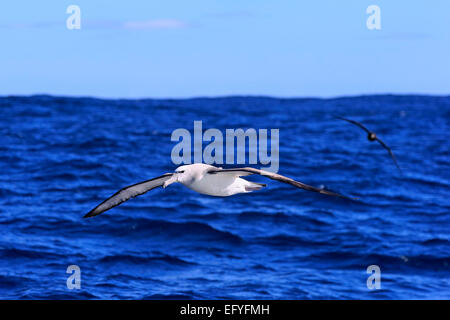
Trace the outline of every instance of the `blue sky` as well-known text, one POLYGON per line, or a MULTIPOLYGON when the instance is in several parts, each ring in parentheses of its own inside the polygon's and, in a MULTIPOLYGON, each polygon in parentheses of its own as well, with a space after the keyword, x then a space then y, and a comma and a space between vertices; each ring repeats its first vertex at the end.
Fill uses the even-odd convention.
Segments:
POLYGON ((221 1, 208 0, 150 1, 49 0, 33 1, 14 0, 0 4, 0 95, 21 94, 46 94, 84 96, 137 98, 148 97, 181 97, 229 95, 265 95, 289 97, 316 96, 320 97, 380 93, 450 94, 450 1, 361 0, 331 1, 269 1, 265 0, 221 1), (81 7, 81 30, 66 29, 67 8, 71 3, 81 7), (373 3, 381 8, 381 30, 368 30, 366 8, 373 3))

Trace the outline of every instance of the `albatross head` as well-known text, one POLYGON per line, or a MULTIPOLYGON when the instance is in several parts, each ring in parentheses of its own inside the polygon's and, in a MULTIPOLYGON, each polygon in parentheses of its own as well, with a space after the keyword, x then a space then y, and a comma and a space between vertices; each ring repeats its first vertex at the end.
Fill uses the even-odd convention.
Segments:
POLYGON ((177 168, 172 176, 167 180, 163 183, 163 188, 165 188, 171 184, 177 182, 183 183, 188 181, 186 180, 190 180, 193 175, 192 174, 192 165, 184 165, 177 168))

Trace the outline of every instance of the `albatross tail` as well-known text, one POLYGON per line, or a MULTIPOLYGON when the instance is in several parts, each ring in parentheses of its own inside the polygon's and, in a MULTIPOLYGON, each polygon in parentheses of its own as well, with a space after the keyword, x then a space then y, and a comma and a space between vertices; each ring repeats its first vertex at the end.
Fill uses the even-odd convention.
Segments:
POLYGON ((256 191, 262 189, 264 187, 266 187, 266 184, 262 184, 253 182, 247 181, 249 183, 245 185, 245 191, 248 192, 256 191))

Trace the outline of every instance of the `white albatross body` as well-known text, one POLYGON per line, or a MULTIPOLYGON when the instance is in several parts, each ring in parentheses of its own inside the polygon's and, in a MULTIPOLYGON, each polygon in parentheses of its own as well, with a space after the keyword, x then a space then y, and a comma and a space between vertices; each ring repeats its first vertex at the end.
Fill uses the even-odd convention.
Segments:
POLYGON ((162 185, 165 189, 169 184, 176 182, 180 183, 192 190, 205 195, 224 197, 240 193, 246 193, 261 189, 264 185, 251 182, 241 178, 234 171, 226 174, 208 174, 220 168, 205 164, 193 164, 179 167, 175 172, 176 174, 162 185))
POLYGON ((195 164, 179 166, 174 173, 167 173, 161 176, 126 187, 120 190, 97 206, 84 216, 85 218, 98 215, 130 199, 143 194, 157 187, 161 187, 165 188, 171 184, 177 182, 199 193, 212 196, 225 197, 240 193, 246 193, 258 190, 266 185, 245 180, 240 177, 255 174, 260 175, 307 190, 338 197, 348 198, 337 193, 313 187, 294 180, 290 178, 274 173, 249 167, 232 169, 223 169, 210 165, 197 163, 195 164))

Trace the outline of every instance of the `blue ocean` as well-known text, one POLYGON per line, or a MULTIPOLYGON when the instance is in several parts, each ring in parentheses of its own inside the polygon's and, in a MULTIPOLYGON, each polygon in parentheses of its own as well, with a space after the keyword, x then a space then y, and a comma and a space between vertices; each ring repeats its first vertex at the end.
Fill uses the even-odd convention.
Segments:
POLYGON ((450 96, 384 95, 315 99, 283 99, 263 97, 115 100, 38 95, 0 97, 0 298, 5 299, 450 299, 450 96), (177 127, 193 131, 194 121, 202 121, 204 129, 216 128, 224 132, 228 128, 279 129, 279 173, 308 184, 359 198, 355 200, 341 199, 303 190, 258 176, 245 177, 249 180, 268 184, 266 188, 255 192, 223 198, 201 195, 179 184, 153 190, 96 217, 84 220, 82 216, 120 188, 176 170, 170 155, 176 142, 171 141, 171 134, 177 127), (402 170, 398 170, 388 153, 378 143, 368 141, 366 132, 335 117, 341 116, 359 121, 376 133, 392 149, 402 170), (67 268, 72 265, 80 267, 80 289, 69 289, 67 268), (379 267, 380 288, 369 289, 367 268, 373 264, 379 267))

